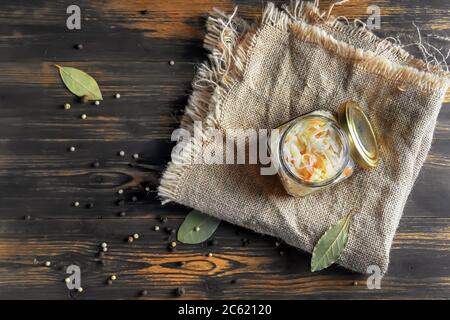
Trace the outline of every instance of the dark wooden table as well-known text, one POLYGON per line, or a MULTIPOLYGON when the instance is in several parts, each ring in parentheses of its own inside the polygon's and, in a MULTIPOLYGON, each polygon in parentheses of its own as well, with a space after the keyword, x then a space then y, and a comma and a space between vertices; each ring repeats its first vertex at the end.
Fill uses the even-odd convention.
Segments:
MULTIPOLYGON (((178 244, 176 253, 167 251, 168 235, 162 230, 167 226, 176 228, 190 209, 175 205, 161 206, 154 193, 161 170, 170 157, 170 137, 188 97, 195 66, 206 57, 201 42, 207 12, 215 5, 229 11, 236 3, 227 0, 115 1, 77 1, 82 13, 81 31, 66 29, 66 8, 72 1, 4 1, 0 7, 0 298, 53 299, 133 299, 145 288, 150 292, 147 298, 171 298, 176 287, 185 287, 187 298, 283 298, 287 299, 320 298, 450 298, 450 117, 449 104, 444 105, 440 113, 432 149, 408 202, 391 253, 391 265, 380 290, 367 290, 366 277, 336 267, 314 274, 309 272, 310 255, 288 247, 276 248, 274 239, 223 223, 216 234, 217 246, 178 244), (105 99, 100 106, 79 103, 64 89, 53 63, 81 68, 94 76, 101 86, 105 99), (64 283, 66 267, 72 264, 81 266, 83 293, 70 292, 64 283), (107 242, 109 250, 103 259, 97 258, 100 242, 107 242), (137 232, 141 238, 129 245, 124 239, 137 232), (119 278, 111 285, 104 284, 112 273, 119 278), (63 103, 72 103, 72 110, 63 110, 63 103), (242 237, 251 240, 248 246, 241 246, 242 237), (158 216, 169 218, 165 224, 159 221, 158 216), (80 50, 73 48, 78 42, 85 46, 80 50), (132 159, 132 153, 139 153, 139 160, 132 159), (76 152, 67 152, 70 146, 76 146, 76 152), (116 155, 121 149, 127 154, 123 157, 116 155), (152 230, 156 224, 162 227, 159 232, 152 230), (90 165, 97 161, 101 164, 97 169, 90 165), (123 196, 116 193, 121 187, 125 190, 123 196), (86 120, 79 119, 82 113, 89 115, 86 120), (112 98, 115 93, 121 93, 121 99, 112 98), (124 205, 116 205, 119 199, 125 199, 124 205), (80 201, 79 208, 72 205, 74 201, 80 201), (86 208, 87 203, 94 203, 94 208, 86 208), (118 216, 121 211, 127 212, 125 217, 118 216), (214 257, 205 257, 211 251, 214 257)), ((335 14, 364 19, 368 5, 380 5, 382 28, 376 32, 383 36, 416 34, 412 21, 418 25, 427 39, 440 41, 440 47, 450 48, 450 2, 438 0, 353 0, 349 4, 335 9, 335 14)), ((259 0, 236 1, 244 18, 254 19, 265 5, 259 0)))

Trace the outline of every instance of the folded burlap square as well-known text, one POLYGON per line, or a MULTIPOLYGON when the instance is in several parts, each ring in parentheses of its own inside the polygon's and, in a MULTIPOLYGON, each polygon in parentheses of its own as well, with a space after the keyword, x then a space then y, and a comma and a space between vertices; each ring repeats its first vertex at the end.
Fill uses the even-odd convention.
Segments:
POLYGON ((366 29, 343 23, 329 15, 320 13, 316 5, 306 2, 296 2, 279 10, 269 3, 258 26, 251 26, 236 16, 236 11, 230 17, 215 10, 208 19, 205 46, 210 52, 209 60, 200 67, 193 83, 194 91, 189 101, 180 127, 194 133, 193 121, 202 121, 204 125, 225 131, 230 128, 274 128, 295 117, 319 109, 335 111, 343 101, 354 100, 360 104, 372 122, 379 141, 381 162, 379 166, 371 170, 358 169, 351 178, 329 189, 301 198, 291 197, 285 192, 276 175, 262 176, 258 164, 212 165, 191 163, 202 157, 202 150, 212 150, 217 142, 210 140, 206 132, 191 139, 192 144, 177 145, 172 154, 172 160, 162 178, 158 193, 164 202, 174 201, 235 224, 266 234, 281 238, 289 244, 310 252, 322 234, 353 208, 357 209, 351 228, 348 244, 338 260, 339 265, 364 274, 369 265, 378 265, 384 274, 388 268, 390 248, 406 201, 430 147, 437 116, 449 83, 448 74, 435 67, 431 68, 389 41, 378 38, 366 29))

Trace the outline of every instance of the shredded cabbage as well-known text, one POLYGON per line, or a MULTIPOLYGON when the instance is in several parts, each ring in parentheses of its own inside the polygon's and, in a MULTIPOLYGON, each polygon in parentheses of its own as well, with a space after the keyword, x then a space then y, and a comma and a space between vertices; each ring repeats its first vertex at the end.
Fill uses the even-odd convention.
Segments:
POLYGON ((291 172, 304 181, 317 183, 325 181, 336 176, 343 166, 345 158, 343 144, 336 128, 330 124, 330 121, 316 117, 308 117, 301 120, 288 131, 283 142, 282 151, 285 162, 289 167, 291 172))

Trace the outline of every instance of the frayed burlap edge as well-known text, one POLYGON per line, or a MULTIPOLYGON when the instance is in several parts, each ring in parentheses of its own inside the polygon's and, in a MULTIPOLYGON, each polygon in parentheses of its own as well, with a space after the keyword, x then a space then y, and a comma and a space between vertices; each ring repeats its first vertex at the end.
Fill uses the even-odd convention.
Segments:
MULTIPOLYGON (((415 86, 432 94, 441 95, 446 91, 449 83, 448 73, 435 67, 431 72, 426 70, 427 66, 424 62, 413 57, 403 49, 387 41, 382 40, 369 31, 343 24, 330 15, 324 20, 324 14, 319 11, 317 4, 296 0, 290 7, 284 7, 286 13, 278 9, 271 3, 267 3, 259 28, 249 26, 242 20, 236 17, 236 9, 230 17, 215 9, 208 19, 204 47, 209 51, 208 60, 200 66, 192 84, 194 90, 188 102, 179 127, 193 133, 193 121, 200 121, 209 127, 220 128, 220 121, 223 102, 234 85, 244 76, 247 64, 251 56, 260 31, 267 27, 289 32, 300 40, 316 44, 345 59, 352 60, 357 68, 382 76, 391 80, 415 86), (388 50, 405 64, 398 64, 376 55, 374 52, 362 50, 335 39, 324 30, 317 26, 310 25, 306 21, 317 21, 319 19, 330 28, 348 33, 352 36, 357 36, 369 42, 376 42, 384 52, 388 50)), ((176 153, 172 152, 172 159, 162 177, 158 190, 158 194, 163 204, 179 200, 179 187, 185 173, 193 164, 189 163, 195 158, 201 156, 202 147, 208 140, 204 133, 200 133, 190 144, 185 144, 183 148, 176 153)))
POLYGON ((357 18, 352 25, 346 17, 337 17, 330 15, 334 5, 332 4, 327 12, 320 12, 318 5, 318 0, 313 3, 304 1, 291 1, 290 5, 283 5, 282 8, 288 14, 292 20, 299 21, 303 21, 309 24, 312 24, 326 31, 343 33, 348 38, 362 40, 368 46, 373 45, 373 51, 377 54, 388 54, 403 64, 416 68, 422 71, 428 71, 436 74, 442 77, 448 77, 449 73, 443 70, 438 66, 434 66, 426 63, 422 60, 415 57, 398 45, 389 41, 389 39, 382 39, 377 36, 370 30, 357 18), (339 19, 344 19, 345 23, 342 21, 339 19), (358 26, 356 22, 361 23, 358 26))

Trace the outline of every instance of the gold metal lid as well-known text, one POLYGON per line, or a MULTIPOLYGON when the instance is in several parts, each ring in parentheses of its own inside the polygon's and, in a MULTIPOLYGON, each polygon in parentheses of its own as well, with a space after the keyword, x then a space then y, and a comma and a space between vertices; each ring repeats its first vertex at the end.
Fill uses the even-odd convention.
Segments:
POLYGON ((377 166, 379 162, 378 151, 378 145, 374 131, 367 117, 357 103, 353 101, 346 101, 341 106, 338 112, 338 120, 339 124, 346 133, 349 140, 350 151, 353 159, 362 167, 368 169, 377 166))

